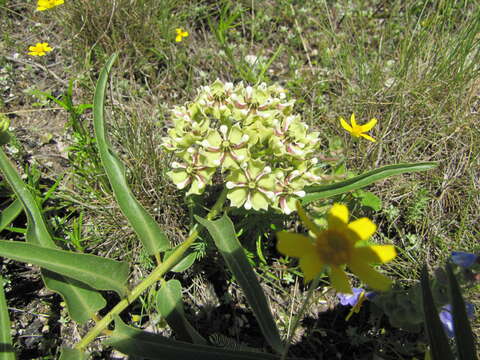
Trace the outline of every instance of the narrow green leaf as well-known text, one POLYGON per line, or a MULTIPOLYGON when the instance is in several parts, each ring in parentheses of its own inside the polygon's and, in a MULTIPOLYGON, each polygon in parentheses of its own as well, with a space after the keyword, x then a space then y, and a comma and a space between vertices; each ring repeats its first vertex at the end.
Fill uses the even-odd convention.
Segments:
POLYGON ((7 307, 4 291, 4 281, 0 274, 0 360, 15 360, 15 356, 10 331, 10 320, 7 307))
POLYGON ((248 260, 242 247, 237 238, 233 223, 225 213, 219 220, 211 221, 195 216, 196 220, 208 230, 231 272, 233 273, 242 289, 258 321, 263 334, 270 345, 276 352, 282 353, 283 349, 283 345, 281 340, 267 300, 254 271, 248 260))
POLYGON ((23 209, 21 201, 17 199, 15 199, 11 204, 0 213, 0 231, 2 231, 10 224, 16 219, 23 209))
POLYGON ((307 194, 301 199, 303 206, 314 201, 327 198, 347 192, 365 187, 379 180, 392 176, 408 172, 414 172, 430 170, 436 167, 438 163, 432 162, 423 162, 425 163, 403 164, 390 165, 377 169, 373 170, 352 178, 332 184, 316 186, 311 186, 304 188, 307 194))
POLYGON ((422 298, 424 317, 424 324, 430 346, 430 353, 432 360, 454 360, 454 357, 450 348, 448 340, 438 315, 431 291, 427 268, 424 264, 421 275, 422 298))
POLYGON ((460 288, 452 269, 451 264, 447 263, 446 269, 448 278, 450 296, 451 300, 453 323, 458 355, 460 360, 473 360, 477 359, 474 339, 470 323, 466 311, 466 306, 462 296, 460 288))
POLYGON ((200 345, 177 341, 166 338, 160 335, 153 334, 130 327, 124 324, 118 316, 115 319, 115 330, 113 334, 105 343, 121 352, 130 356, 136 356, 143 357, 154 360, 224 360, 279 360, 278 356, 273 355, 260 352, 254 352, 234 350, 228 350, 210 346, 200 345))
POLYGON ((67 347, 62 347, 61 352, 61 356, 60 354, 59 360, 85 360, 88 358, 88 354, 76 349, 66 348, 67 347))
POLYGON ((157 308, 162 316, 164 317, 169 325, 175 332, 177 340, 184 341, 199 344, 206 344, 205 340, 192 326, 185 317, 182 299, 182 288, 180 282, 177 280, 173 279, 164 283, 158 292, 156 300, 157 308))
MULTIPOLYGON (((81 284, 61 275, 52 273, 46 270, 41 270, 42 278, 47 288, 60 294, 67 304, 71 318, 80 324, 84 323, 94 314, 99 310, 104 307, 106 303, 101 294, 81 284)), ((0 168, 11 187, 22 204, 27 217, 27 228, 26 239, 29 243, 53 249, 57 248, 49 232, 40 209, 34 198, 3 151, 0 147, 0 168)))
POLYGON ((118 204, 132 227, 150 255, 156 254, 169 248, 170 246, 168 239, 155 221, 133 195, 126 181, 124 165, 113 151, 106 137, 104 119, 104 101, 108 77, 110 71, 117 56, 115 53, 109 59, 100 74, 95 91, 93 110, 94 114, 94 127, 97 145, 102 163, 118 204))
POLYGON ((0 255, 19 261, 34 264, 48 270, 77 280, 86 284, 95 289, 102 290, 114 290, 122 297, 126 292, 125 284, 128 277, 128 264, 121 262, 89 254, 82 254, 61 250, 46 248, 36 245, 15 241, 0 240, 0 255))

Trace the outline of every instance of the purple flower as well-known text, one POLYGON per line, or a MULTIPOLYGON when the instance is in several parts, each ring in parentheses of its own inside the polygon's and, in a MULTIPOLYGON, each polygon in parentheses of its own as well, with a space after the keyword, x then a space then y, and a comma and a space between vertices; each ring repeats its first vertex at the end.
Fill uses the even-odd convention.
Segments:
MULTIPOLYGON (((361 293, 365 291, 363 288, 355 288, 354 286, 353 290, 353 294, 351 294, 337 293, 337 296, 340 300, 340 304, 345 306, 349 305, 351 306, 355 306, 359 300, 361 293)), ((375 296, 376 296, 376 292, 365 292, 365 297, 370 300, 375 296)))
MULTIPOLYGON (((439 313, 439 317, 447 334, 448 338, 453 338, 454 336, 453 318, 451 313, 452 309, 451 305, 449 304, 446 305, 442 307, 442 311, 439 313)), ((474 305, 470 303, 465 303, 466 307, 467 317, 471 319, 472 317, 473 319, 474 311, 474 305)))
POLYGON ((466 268, 470 267, 476 263, 478 256, 474 254, 466 252, 457 251, 453 251, 451 254, 451 258, 453 263, 462 267, 466 268))

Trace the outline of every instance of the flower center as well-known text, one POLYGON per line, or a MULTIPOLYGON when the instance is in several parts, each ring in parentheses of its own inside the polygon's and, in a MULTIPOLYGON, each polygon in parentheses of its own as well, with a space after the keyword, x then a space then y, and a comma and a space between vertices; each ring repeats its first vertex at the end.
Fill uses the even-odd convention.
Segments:
POLYGON ((357 126, 352 126, 352 130, 351 134, 356 137, 359 137, 361 135, 362 131, 361 132, 361 127, 357 126))
POLYGON ((316 239, 316 249, 320 257, 325 264, 338 266, 349 263, 351 256, 353 245, 347 237, 340 231, 327 229, 321 233, 321 237, 316 239))
POLYGON ((189 173, 189 175, 193 173, 193 169, 192 166, 188 166, 185 170, 188 175, 189 173))
POLYGON ((253 190, 254 189, 256 188, 256 183, 252 181, 251 180, 248 184, 248 188, 253 190))
POLYGON ((230 142, 228 141, 223 141, 222 143, 222 147, 225 148, 229 148, 230 146, 230 142))

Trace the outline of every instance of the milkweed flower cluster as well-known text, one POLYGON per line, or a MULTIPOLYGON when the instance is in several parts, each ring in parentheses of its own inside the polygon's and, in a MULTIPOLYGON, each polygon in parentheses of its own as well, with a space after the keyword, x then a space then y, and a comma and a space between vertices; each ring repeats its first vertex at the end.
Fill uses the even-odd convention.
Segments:
POLYGON ((257 86, 247 86, 242 83, 235 85, 217 80, 212 85, 201 87, 194 101, 173 109, 171 119, 173 125, 168 131, 168 136, 163 138, 162 146, 176 156, 171 165, 172 170, 166 173, 179 189, 188 189, 187 194, 202 194, 205 190, 206 186, 212 184, 214 174, 219 173, 228 190, 227 197, 234 207, 258 210, 276 209, 286 214, 295 211, 295 201, 305 195, 304 186, 321 182, 325 176, 317 158, 320 144, 318 132, 312 132, 299 116, 293 113, 294 100, 288 100, 284 89, 278 85, 267 86, 263 83, 257 86))
POLYGON ((327 217, 328 227, 321 231, 317 226, 306 214, 298 202, 297 209, 302 221, 313 234, 313 238, 299 234, 283 231, 277 233, 277 248, 279 252, 299 259, 299 263, 304 275, 305 281, 310 281, 322 271, 326 265, 330 268, 330 274, 331 286, 341 293, 353 294, 353 292, 344 269, 345 265, 364 282, 376 290, 385 291, 390 288, 391 280, 373 269, 369 264, 374 263, 386 263, 396 257, 396 251, 393 245, 367 245, 363 244, 376 232, 376 226, 369 218, 362 218, 349 222, 349 210, 344 204, 334 204, 330 210, 327 217))
POLYGON ((38 0, 37 7, 37 11, 44 11, 52 8, 62 4, 64 3, 64 0, 38 0))

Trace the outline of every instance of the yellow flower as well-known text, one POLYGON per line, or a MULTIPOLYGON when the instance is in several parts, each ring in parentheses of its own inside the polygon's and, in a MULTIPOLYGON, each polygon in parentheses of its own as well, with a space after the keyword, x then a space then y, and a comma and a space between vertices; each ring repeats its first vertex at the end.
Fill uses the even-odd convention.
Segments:
POLYGON ((297 201, 297 210, 302 221, 314 233, 314 238, 284 231, 277 233, 277 248, 279 252, 289 256, 299 258, 299 263, 304 275, 305 281, 310 281, 322 271, 325 265, 330 267, 330 278, 332 287, 342 293, 353 293, 343 267, 345 265, 364 282, 376 290, 383 291, 388 290, 391 284, 391 280, 373 269, 369 263, 385 263, 392 260, 396 255, 396 251, 393 245, 359 245, 368 239, 376 232, 376 226, 369 218, 361 218, 349 223, 349 210, 344 204, 334 204, 327 216, 328 228, 321 231, 314 222, 308 218, 305 212, 297 201))
POLYGON ((373 118, 365 125, 358 125, 356 122, 354 113, 353 112, 350 119, 351 125, 346 122, 344 118, 340 117, 341 126, 353 136, 358 138, 360 136, 375 143, 376 140, 370 136, 364 133, 372 129, 377 123, 377 119, 373 118))
POLYGON ((46 42, 44 43, 38 43, 34 46, 30 46, 29 49, 30 52, 28 54, 32 56, 43 56, 47 54, 45 53, 52 51, 53 49, 46 42))
POLYGON ((176 31, 177 34, 175 40, 177 42, 181 42, 183 38, 189 36, 189 33, 187 31, 183 31, 183 29, 181 28, 177 28, 176 31))
POLYGON ((37 7, 37 11, 42 11, 55 7, 64 3, 64 0, 38 0, 37 7))

